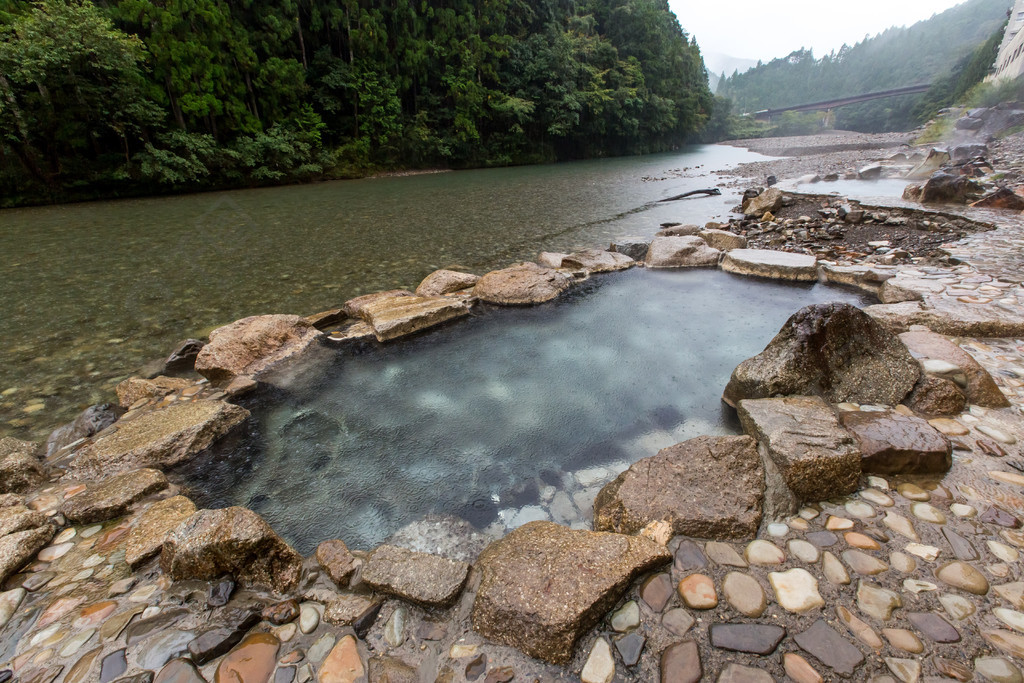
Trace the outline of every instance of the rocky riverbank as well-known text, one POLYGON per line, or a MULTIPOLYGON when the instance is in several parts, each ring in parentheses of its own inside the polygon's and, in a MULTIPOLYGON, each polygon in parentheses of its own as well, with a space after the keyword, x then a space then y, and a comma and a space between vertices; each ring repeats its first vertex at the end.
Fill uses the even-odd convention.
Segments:
POLYGON ((984 243, 990 227, 952 214, 866 207, 828 197, 791 197, 770 188, 746 198, 745 219, 726 224, 667 226, 655 239, 621 239, 609 249, 553 254, 480 276, 439 270, 415 290, 370 294, 314 316, 260 316, 237 321, 167 359, 192 366, 202 377, 130 379, 118 387, 118 406, 86 414, 46 446, 8 439, 0 441, 0 680, 33 681, 401 681, 618 680, 819 681, 836 677, 910 681, 926 678, 1020 680, 1024 645, 1024 580, 1020 564, 1024 433, 1024 289, 971 264, 981 253, 1010 271, 1020 252, 1007 247, 998 259, 984 243), (818 305, 797 312, 760 354, 739 365, 723 394, 736 407, 746 436, 693 438, 637 462, 603 488, 595 503, 593 532, 533 521, 488 544, 467 529, 432 540, 396 539, 369 552, 351 552, 341 539, 322 543, 312 558, 299 556, 254 513, 245 509, 198 510, 160 471, 194 456, 248 418, 233 402, 303 353, 356 340, 382 343, 455 321, 477 306, 535 305, 555 299, 580 280, 639 265, 651 268, 718 267, 739 275, 801 281, 822 279, 861 289, 880 300, 863 311, 847 305, 818 305), (837 231, 859 235, 837 250, 826 237, 837 231), (929 241, 927 235, 967 239, 947 248, 929 241))

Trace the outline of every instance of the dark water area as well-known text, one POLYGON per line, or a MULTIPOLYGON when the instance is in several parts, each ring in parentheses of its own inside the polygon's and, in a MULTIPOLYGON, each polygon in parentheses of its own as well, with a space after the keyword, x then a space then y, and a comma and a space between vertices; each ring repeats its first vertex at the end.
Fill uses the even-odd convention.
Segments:
POLYGON ((459 266, 481 273, 516 261, 536 258, 537 252, 606 246, 612 239, 632 234, 651 237, 661 222, 702 222, 727 215, 739 197, 728 189, 722 196, 664 203, 658 200, 721 182, 711 171, 765 158, 730 146, 700 146, 666 154, 549 165, 320 183, 308 185, 7 210, 0 211, 0 312, 4 357, 0 370, 0 434, 38 439, 91 403, 114 400, 113 386, 145 363, 166 356, 177 341, 248 315, 272 313, 312 314, 368 292, 415 285, 437 267, 459 266))
POLYGON ((858 293, 819 284, 797 285, 739 277, 715 270, 633 271, 593 277, 553 304, 523 309, 478 309, 474 317, 406 341, 325 350, 273 380, 275 386, 246 405, 253 411, 248 432, 227 441, 172 475, 202 507, 244 505, 258 512, 302 553, 310 553, 319 541, 336 537, 357 548, 368 549, 428 514, 455 515, 494 535, 532 519, 549 519, 576 526, 588 525, 593 499, 600 487, 633 462, 674 443, 700 435, 740 433, 734 413, 719 400, 730 373, 739 362, 761 350, 793 312, 808 304, 827 301, 864 302, 858 293))

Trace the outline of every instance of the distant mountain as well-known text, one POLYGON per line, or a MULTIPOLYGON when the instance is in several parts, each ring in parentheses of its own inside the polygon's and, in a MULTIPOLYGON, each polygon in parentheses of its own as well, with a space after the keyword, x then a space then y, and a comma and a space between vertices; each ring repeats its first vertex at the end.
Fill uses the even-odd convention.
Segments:
POLYGON ((704 62, 708 72, 709 86, 712 92, 716 92, 717 87, 722 78, 737 73, 742 73, 759 64, 757 60, 746 59, 720 53, 709 52, 703 54, 704 62))
MULTIPOLYGON (((741 113, 818 101, 829 98, 932 82, 947 73, 962 58, 988 39, 1005 19, 1012 0, 970 0, 909 27, 894 27, 856 44, 816 59, 810 50, 801 50, 724 79, 718 85, 717 94, 733 101, 733 112, 741 113)), ((904 96, 836 109, 836 127, 864 131, 898 130, 911 128, 915 123, 911 112, 921 96, 904 96)))

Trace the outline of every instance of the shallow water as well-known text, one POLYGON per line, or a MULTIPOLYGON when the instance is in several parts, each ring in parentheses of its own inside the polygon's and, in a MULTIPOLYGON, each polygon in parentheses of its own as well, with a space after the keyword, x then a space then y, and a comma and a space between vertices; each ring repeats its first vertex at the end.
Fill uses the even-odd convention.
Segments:
POLYGON ((903 191, 911 181, 900 178, 885 178, 874 180, 839 180, 831 182, 806 183, 798 184, 794 181, 784 181, 779 184, 781 188, 791 191, 814 194, 837 194, 867 204, 894 205, 902 205, 920 208, 920 205, 907 203, 902 200, 903 191))
POLYGON ((201 506, 245 505, 257 511, 302 553, 310 552, 319 541, 337 537, 357 548, 371 548, 405 525, 431 513, 456 515, 495 533, 533 519, 550 517, 567 524, 586 524, 596 491, 626 466, 669 445, 703 434, 740 433, 733 413, 719 399, 734 365, 761 350, 791 314, 809 303, 838 300, 860 303, 859 294, 822 285, 795 285, 737 277, 717 270, 657 271, 637 270, 591 278, 556 303, 525 309, 482 310, 472 318, 408 341, 324 353, 313 367, 303 368, 249 406, 254 412, 248 437, 228 442, 175 474, 201 506))
POLYGON ((367 292, 415 285, 435 268, 457 265, 479 272, 536 257, 537 251, 606 246, 611 239, 631 234, 651 236, 662 222, 702 222, 726 215, 738 201, 736 192, 660 204, 658 200, 722 182, 710 172, 764 157, 728 146, 702 146, 667 154, 550 165, 323 183, 309 185, 0 211, 0 317, 5 354, 0 369, 0 433, 37 439, 90 403, 113 400, 113 385, 150 360, 165 357, 177 341, 247 315, 270 313, 311 314, 367 292))

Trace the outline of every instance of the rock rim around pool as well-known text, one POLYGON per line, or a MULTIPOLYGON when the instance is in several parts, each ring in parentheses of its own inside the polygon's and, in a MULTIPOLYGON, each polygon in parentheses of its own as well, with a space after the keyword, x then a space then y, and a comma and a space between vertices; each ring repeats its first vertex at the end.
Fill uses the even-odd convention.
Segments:
POLYGON ((672 556, 665 547, 640 536, 574 530, 549 522, 531 522, 488 546, 479 557, 476 566, 482 577, 472 609, 473 628, 487 639, 517 648, 531 656, 553 664, 566 664, 571 659, 577 639, 595 625, 619 599, 635 578, 670 561, 672 556))
POLYGON ((949 440, 923 419, 886 410, 882 411, 841 411, 839 415, 841 423, 856 439, 862 455, 862 470, 867 473, 884 474, 918 474, 945 473, 952 465, 952 447, 949 440))
POLYGON ((163 545, 160 560, 160 568, 174 580, 195 579, 214 580, 228 573, 245 585, 264 586, 283 592, 294 588, 299 581, 303 558, 277 535, 261 517, 247 508, 231 507, 217 510, 199 510, 168 535, 163 545))
POLYGON ((383 342, 406 336, 469 314, 470 307, 467 302, 456 298, 409 296, 379 297, 360 308, 360 316, 372 329, 377 340, 383 342))
POLYGON ((831 403, 851 402, 861 404, 897 404, 912 390, 920 375, 920 366, 900 339, 855 306, 843 303, 828 303, 807 306, 790 317, 778 333, 760 354, 744 361, 735 369, 723 394, 723 400, 734 408, 741 399, 796 395, 820 395, 831 403))
POLYGON ((983 407, 997 408, 1008 407, 1010 403, 1000 390, 991 376, 973 357, 959 346, 942 335, 924 329, 914 329, 899 335, 900 340, 905 344, 914 356, 923 359, 942 360, 957 366, 966 376, 966 386, 961 387, 968 402, 983 407))
POLYGON ((726 253, 721 264, 722 270, 735 274, 782 280, 813 282, 818 279, 816 257, 809 255, 761 249, 732 249, 726 253))
POLYGON ((662 236, 653 238, 650 244, 645 259, 645 266, 652 269, 666 268, 717 267, 721 253, 719 250, 711 248, 704 240, 696 236, 662 236))
POLYGON ((209 342, 198 353, 194 366, 198 373, 214 382, 228 382, 239 376, 257 377, 275 364, 303 351, 324 335, 308 321, 298 315, 263 315, 246 317, 212 331, 209 336, 209 342))
POLYGON ((754 440, 746 436, 730 437, 701 436, 661 450, 656 455, 636 462, 600 491, 594 504, 594 527, 596 531, 636 534, 653 521, 665 521, 671 526, 672 534, 719 540, 754 537, 761 522, 764 487, 764 469, 754 440))
POLYGON ((467 580, 470 567, 467 563, 389 545, 381 545, 371 553, 361 571, 361 580, 375 590, 397 596, 408 601, 428 607, 448 607, 456 600, 467 580))
POLYGON ((609 272, 628 269, 636 265, 635 260, 629 256, 618 252, 595 249, 583 249, 563 257, 561 261, 561 267, 569 269, 581 269, 591 273, 609 272))
POLYGON ((571 285, 571 277, 554 269, 543 267, 531 262, 525 262, 503 269, 490 272, 481 277, 472 290, 473 295, 488 303, 500 305, 529 305, 542 303, 555 299, 571 285))
POLYGON ((119 421, 110 432, 100 435, 95 441, 82 447, 70 462, 69 467, 73 475, 89 479, 98 479, 113 474, 143 467, 164 469, 188 460, 249 418, 249 411, 239 406, 221 401, 203 399, 190 402, 176 402, 166 407, 146 412, 128 421, 119 421))
POLYGON ((88 485, 85 490, 71 497, 62 504, 60 511, 71 521, 82 524, 101 522, 116 518, 128 512, 132 505, 146 496, 166 489, 170 485, 163 473, 152 468, 143 468, 122 473, 98 483, 88 485))
POLYGON ((742 400, 738 406, 738 414, 745 433, 756 439, 764 463, 766 479, 765 515, 773 517, 794 512, 800 503, 820 501, 852 493, 857 489, 861 472, 861 455, 854 439, 841 425, 830 405, 818 397, 785 397, 779 398, 742 400))
POLYGON ((47 468, 35 454, 38 448, 36 444, 11 437, 0 438, 0 494, 25 492, 41 484, 48 478, 47 468))
POLYGON ((423 297, 433 297, 442 296, 470 289, 479 281, 480 277, 474 274, 446 269, 440 269, 429 274, 417 287, 415 291, 416 296, 423 297))

